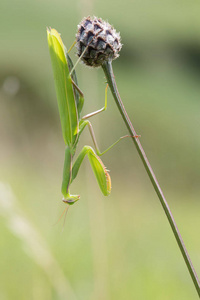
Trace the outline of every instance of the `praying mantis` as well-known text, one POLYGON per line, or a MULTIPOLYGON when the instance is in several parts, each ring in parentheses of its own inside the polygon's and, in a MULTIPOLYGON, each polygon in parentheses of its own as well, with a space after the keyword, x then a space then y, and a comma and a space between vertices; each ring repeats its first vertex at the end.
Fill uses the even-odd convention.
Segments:
POLYGON ((111 178, 107 170, 99 156, 103 155, 105 153, 115 145, 123 138, 128 136, 124 136, 120 138, 102 153, 99 151, 92 126, 88 119, 89 118, 107 109, 107 86, 105 92, 105 103, 104 107, 81 118, 81 113, 84 102, 84 98, 83 94, 79 88, 75 68, 69 54, 72 47, 67 51, 58 32, 55 29, 47 28, 47 36, 53 70, 56 89, 57 99, 59 111, 64 142, 66 146, 63 173, 62 187, 61 189, 63 196, 63 202, 71 205, 80 199, 80 195, 71 195, 69 189, 70 185, 76 177, 84 157, 87 155, 96 178, 103 195, 108 196, 111 191, 111 178), (84 146, 73 165, 73 159, 75 155, 78 142, 81 134, 86 126, 88 126, 94 144, 95 150, 89 146, 84 146))
POLYGON ((72 61, 64 45, 58 32, 54 29, 47 29, 47 36, 51 59, 55 81, 57 98, 63 136, 66 147, 65 151, 65 155, 62 186, 61 190, 63 195, 63 202, 70 204, 74 204, 81 197, 78 195, 74 195, 70 194, 69 187, 72 182, 76 177, 84 157, 87 155, 100 188, 105 197, 109 195, 111 190, 111 181, 110 176, 99 156, 108 151, 110 147, 102 153, 99 151, 91 124, 87 119, 107 109, 107 89, 106 87, 105 106, 101 109, 89 114, 81 118, 81 112, 83 107, 84 101, 83 93, 81 91, 78 86, 77 78, 72 61), (73 165, 72 164, 73 159, 80 136, 86 126, 88 126, 94 143, 95 150, 89 146, 84 146, 73 165))

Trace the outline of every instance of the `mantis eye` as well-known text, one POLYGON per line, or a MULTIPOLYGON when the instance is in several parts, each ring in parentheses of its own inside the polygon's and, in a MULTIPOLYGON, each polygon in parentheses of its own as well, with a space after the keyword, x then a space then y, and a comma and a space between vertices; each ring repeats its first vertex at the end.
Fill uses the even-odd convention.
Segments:
POLYGON ((121 50, 122 46, 120 39, 120 34, 116 32, 116 30, 108 23, 99 18, 95 17, 91 18, 89 15, 88 17, 84 18, 78 26, 78 31, 76 35, 76 42, 77 54, 86 65, 94 67, 98 67, 102 65, 106 61, 116 59, 119 55, 119 51, 121 50))

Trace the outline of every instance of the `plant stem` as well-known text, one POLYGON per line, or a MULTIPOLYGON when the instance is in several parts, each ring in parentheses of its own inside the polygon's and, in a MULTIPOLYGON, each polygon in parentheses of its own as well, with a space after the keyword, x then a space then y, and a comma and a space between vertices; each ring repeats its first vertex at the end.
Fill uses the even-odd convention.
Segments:
POLYGON ((141 158, 148 175, 151 181, 156 192, 170 224, 175 237, 184 259, 197 291, 197 292, 200 297, 200 283, 197 275, 185 246, 182 238, 177 226, 174 218, 171 212, 167 202, 159 185, 155 175, 148 160, 140 142, 138 138, 133 137, 137 135, 129 118, 119 94, 113 72, 112 66, 112 62, 108 61, 103 63, 102 67, 106 77, 109 86, 115 101, 125 123, 132 137, 134 143, 141 158))

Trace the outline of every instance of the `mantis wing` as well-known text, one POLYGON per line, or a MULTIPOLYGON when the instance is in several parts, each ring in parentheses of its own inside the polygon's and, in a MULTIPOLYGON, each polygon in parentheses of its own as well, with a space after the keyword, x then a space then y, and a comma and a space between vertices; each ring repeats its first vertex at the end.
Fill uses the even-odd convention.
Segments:
POLYGON ((56 89, 57 98, 61 123, 62 130, 65 143, 70 146, 73 144, 76 135, 78 131, 78 120, 76 102, 75 104, 73 88, 70 75, 69 68, 67 60, 65 56, 64 45, 58 32, 54 29, 47 29, 47 36, 50 53, 53 70, 56 89))
MULTIPOLYGON (((78 116, 79 121, 80 119, 80 113, 81 113, 84 102, 84 98, 83 95, 81 95, 79 91, 74 87, 73 86, 74 94, 77 108, 78 116)), ((74 66, 72 61, 68 53, 66 51, 66 56, 70 72, 72 70, 74 66)), ((74 69, 71 75, 72 80, 73 80, 76 85, 77 86, 78 86, 78 82, 75 70, 74 69)))

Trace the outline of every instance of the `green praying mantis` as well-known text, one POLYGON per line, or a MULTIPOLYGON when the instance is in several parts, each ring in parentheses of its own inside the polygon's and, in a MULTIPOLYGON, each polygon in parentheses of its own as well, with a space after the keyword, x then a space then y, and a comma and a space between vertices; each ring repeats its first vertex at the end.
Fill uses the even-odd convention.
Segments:
POLYGON ((65 155, 62 186, 61 190, 63 195, 63 202, 71 205, 81 198, 79 195, 71 195, 69 189, 70 185, 76 177, 84 157, 87 155, 96 178, 103 195, 108 196, 111 191, 111 180, 108 171, 99 157, 106 152, 126 136, 122 137, 103 152, 101 153, 98 148, 91 123, 87 119, 107 109, 107 86, 105 92, 105 106, 101 109, 87 115, 81 118, 81 113, 84 102, 84 96, 78 86, 77 78, 75 68, 69 55, 69 51, 67 51, 58 32, 55 29, 47 28, 47 36, 53 70, 56 89, 57 98, 60 117, 63 136, 66 147, 65 151, 65 155), (86 126, 88 126, 94 144, 95 150, 89 146, 84 146, 74 163, 72 163, 80 136, 86 126))

